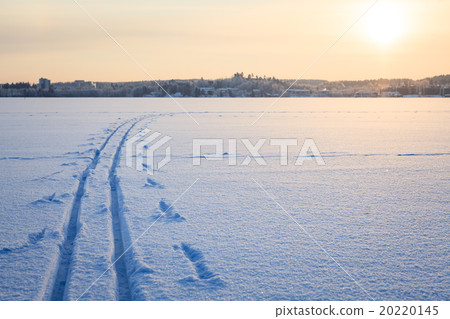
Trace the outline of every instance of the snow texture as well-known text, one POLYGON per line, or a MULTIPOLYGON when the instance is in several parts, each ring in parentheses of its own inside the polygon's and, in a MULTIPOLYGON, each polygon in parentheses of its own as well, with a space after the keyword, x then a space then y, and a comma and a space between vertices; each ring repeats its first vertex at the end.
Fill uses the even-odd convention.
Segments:
MULTIPOLYGON (((449 102, 444 99, 283 99, 255 125, 250 125, 272 100, 268 99, 180 99, 181 103, 199 123, 199 127, 169 99, 0 99, 0 300, 450 300, 449 242, 450 118, 449 102), (125 166, 125 141, 145 128, 171 137, 172 161, 152 175, 125 166), (259 166, 253 158, 246 166, 248 151, 240 140, 246 138, 254 144, 259 138, 296 138, 300 145, 289 147, 289 166, 281 166, 279 149, 266 142, 260 151, 267 165, 259 166), (192 138, 224 138, 224 161, 211 161, 201 157, 201 166, 192 166, 192 138), (310 158, 301 166, 293 165, 305 138, 313 138, 327 164, 320 167, 310 158), (228 166, 230 138, 237 138, 237 166, 228 166)), ((155 158, 164 157, 164 148, 155 158)))

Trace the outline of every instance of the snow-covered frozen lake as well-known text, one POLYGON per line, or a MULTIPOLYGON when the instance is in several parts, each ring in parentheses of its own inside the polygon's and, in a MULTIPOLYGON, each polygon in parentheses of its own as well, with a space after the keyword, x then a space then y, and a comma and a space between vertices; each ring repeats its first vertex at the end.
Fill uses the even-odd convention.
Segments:
MULTIPOLYGON (((368 300, 450 300, 450 99, 282 99, 255 124, 251 125, 273 99, 177 99, 181 106, 190 112, 198 125, 170 99, 0 99, 0 300, 368 300), (171 161, 151 176, 125 165, 125 142, 144 128, 170 136, 171 161), (240 139, 249 139, 253 144, 262 139, 313 139, 327 165, 320 166, 311 158, 301 166, 280 166, 279 149, 267 143, 259 150, 266 164, 260 167, 253 158, 248 165, 241 165, 249 154, 240 139), (237 165, 229 165, 227 156, 221 161, 208 161, 202 157, 200 166, 193 166, 192 143, 194 138, 224 139, 226 154, 229 139, 237 139, 237 165)), ((289 164, 299 152, 301 144, 289 147, 289 164)))

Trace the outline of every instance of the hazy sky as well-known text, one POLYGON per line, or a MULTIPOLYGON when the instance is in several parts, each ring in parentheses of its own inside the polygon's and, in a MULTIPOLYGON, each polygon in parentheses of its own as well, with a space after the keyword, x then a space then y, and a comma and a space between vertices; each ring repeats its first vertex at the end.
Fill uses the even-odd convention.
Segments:
MULTIPOLYGON (((296 78, 354 21, 372 4, 374 0, 231 0, 224 1, 202 0, 78 0, 148 71, 155 79, 184 78, 211 78, 228 77, 237 72, 251 73, 282 78, 296 78)), ((72 0, 0 0, 0 83, 22 81, 36 82, 39 77, 46 77, 54 81, 70 81, 78 79, 105 81, 149 80, 148 78, 72 0)), ((372 10, 357 23, 303 78, 318 78, 327 80, 407 77, 416 79, 450 72, 450 0, 379 0, 372 10)))

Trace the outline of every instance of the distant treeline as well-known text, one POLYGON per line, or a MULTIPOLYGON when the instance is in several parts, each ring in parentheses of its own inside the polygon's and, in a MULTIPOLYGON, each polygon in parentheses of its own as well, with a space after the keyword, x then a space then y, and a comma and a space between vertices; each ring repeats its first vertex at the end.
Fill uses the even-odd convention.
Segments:
POLYGON ((12 84, 7 83, 2 85, 2 88, 5 89, 25 89, 36 88, 36 84, 31 84, 28 82, 19 82, 15 83, 10 83, 12 84))
POLYGON ((373 94, 369 96, 379 96, 386 92, 397 92, 401 95, 446 95, 446 88, 450 88, 450 75, 442 75, 419 80, 403 79, 385 79, 354 81, 338 81, 278 79, 274 77, 259 76, 252 74, 238 73, 229 78, 210 80, 205 79, 177 80, 148 81, 128 82, 91 82, 82 80, 71 82, 62 82, 52 83, 43 90, 40 85, 32 84, 28 82, 8 83, 0 85, 0 96, 25 97, 41 96, 48 97, 164 97, 169 95, 176 97, 274 97, 283 94, 287 97, 318 96, 354 96, 360 94, 373 94))

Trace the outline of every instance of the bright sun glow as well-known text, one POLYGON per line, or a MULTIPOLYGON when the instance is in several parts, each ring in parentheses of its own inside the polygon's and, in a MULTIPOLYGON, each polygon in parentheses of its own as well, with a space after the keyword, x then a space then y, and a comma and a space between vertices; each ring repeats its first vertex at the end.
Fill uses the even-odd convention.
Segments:
POLYGON ((405 23, 402 9, 397 5, 390 3, 381 3, 377 5, 368 13, 366 26, 367 32, 372 38, 372 39, 381 44, 387 44, 391 43, 397 39, 403 34, 405 27, 405 23))

